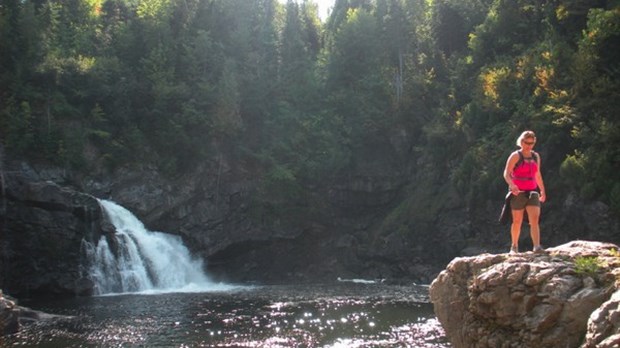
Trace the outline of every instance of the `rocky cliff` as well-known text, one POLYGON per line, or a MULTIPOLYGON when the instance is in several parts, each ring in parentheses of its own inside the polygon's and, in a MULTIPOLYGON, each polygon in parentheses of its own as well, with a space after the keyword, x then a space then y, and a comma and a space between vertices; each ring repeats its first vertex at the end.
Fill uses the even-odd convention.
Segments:
POLYGON ((3 172, 2 201, 2 213, 0 217, 0 286, 5 292, 15 295, 25 296, 88 295, 93 288, 83 267, 81 247, 83 240, 96 240, 102 232, 102 215, 98 202, 94 197, 59 185, 51 181, 35 180, 28 170, 3 172))
MULTIPOLYGON (((415 171, 377 160, 378 155, 359 163, 368 163, 355 169, 356 176, 336 177, 307 189, 312 194, 283 214, 273 213, 275 208, 255 203, 260 191, 260 175, 252 164, 230 156, 219 156, 210 162, 200 163, 191 171, 176 177, 166 177, 155 168, 146 166, 118 169, 112 172, 95 172, 86 176, 54 167, 21 161, 1 162, 0 259, 0 288, 17 297, 45 294, 88 294, 91 286, 82 267, 81 240, 97 241, 102 233, 108 233, 95 197, 113 200, 133 212, 150 229, 180 235, 193 252, 206 260, 210 275, 224 281, 289 282, 324 282, 342 278, 382 278, 397 282, 429 283, 453 257, 506 250, 509 242, 508 228, 497 224, 496 219, 501 207, 501 195, 494 201, 482 202, 469 206, 450 184, 435 171, 429 161, 418 160, 415 171)), ((561 244, 578 237, 615 242, 620 241, 620 226, 606 205, 596 202, 577 202, 569 197, 566 201, 555 197, 543 207, 542 236, 544 245, 561 244)), ((523 248, 527 247, 527 233, 523 233, 523 248)))
POLYGON ((599 347, 620 347, 620 254, 618 246, 608 243, 575 241, 552 248, 538 255, 531 252, 516 254, 488 254, 454 259, 431 284, 430 295, 437 315, 454 347, 599 347))
POLYGON ((0 216, 2 227, 0 267, 0 288, 17 297, 56 294, 88 294, 90 288, 81 257, 81 240, 97 241, 106 228, 96 198, 110 199, 126 207, 141 219, 149 229, 181 235, 193 252, 207 259, 210 274, 223 280, 271 282, 294 281, 334 281, 339 277, 399 278, 409 274, 407 279, 420 281, 411 271, 415 267, 419 276, 429 280, 433 273, 427 265, 416 265, 417 258, 406 259, 401 265, 397 261, 408 255, 407 245, 399 238, 381 239, 371 235, 369 229, 398 195, 402 182, 402 174, 381 179, 371 174, 334 182, 327 188, 317 188, 317 196, 321 194, 323 212, 316 214, 316 208, 302 207, 304 214, 275 220, 252 206, 258 184, 257 176, 247 171, 249 164, 229 163, 223 159, 211 163, 203 163, 192 172, 173 178, 163 176, 154 168, 122 168, 108 175, 84 177, 57 168, 21 162, 6 163, 2 171, 2 210, 0 216), (369 237, 382 246, 378 250, 368 243, 369 237))

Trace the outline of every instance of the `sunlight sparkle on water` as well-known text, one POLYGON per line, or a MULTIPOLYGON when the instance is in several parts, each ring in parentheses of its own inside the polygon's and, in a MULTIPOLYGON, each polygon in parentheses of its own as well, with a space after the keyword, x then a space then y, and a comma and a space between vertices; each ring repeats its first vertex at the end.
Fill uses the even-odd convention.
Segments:
POLYGON ((401 347, 447 348, 445 333, 433 314, 431 305, 415 297, 416 288, 384 285, 350 284, 264 287, 226 293, 177 293, 157 295, 129 295, 78 299, 58 303, 56 307, 39 308, 49 312, 70 315, 73 319, 30 326, 10 339, 9 346, 72 347, 119 346, 234 347, 264 347, 268 348, 307 347, 372 347, 376 348, 401 347))

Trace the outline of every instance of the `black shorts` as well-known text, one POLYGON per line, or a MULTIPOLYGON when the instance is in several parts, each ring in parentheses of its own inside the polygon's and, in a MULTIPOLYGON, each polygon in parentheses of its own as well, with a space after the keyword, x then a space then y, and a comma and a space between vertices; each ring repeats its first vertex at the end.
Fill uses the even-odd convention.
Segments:
POLYGON ((521 192, 517 195, 512 195, 510 202, 511 209, 516 210, 521 210, 528 206, 535 206, 539 207, 541 206, 539 198, 540 196, 539 192, 535 191, 531 191, 527 192, 521 192))

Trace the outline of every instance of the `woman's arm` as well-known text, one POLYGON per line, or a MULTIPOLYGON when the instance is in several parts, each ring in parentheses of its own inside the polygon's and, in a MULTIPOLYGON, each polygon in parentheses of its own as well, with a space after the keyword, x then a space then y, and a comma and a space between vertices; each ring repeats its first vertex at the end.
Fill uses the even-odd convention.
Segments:
POLYGON ((519 159, 519 154, 515 151, 508 157, 504 171, 503 175, 505 180, 508 185, 509 189, 514 195, 518 195, 519 191, 518 187, 514 183, 512 179, 512 173, 516 164, 519 159))
POLYGON ((537 154, 538 160, 538 169, 535 176, 535 179, 539 189, 540 189, 540 202, 545 202, 546 200, 546 192, 541 172, 541 159, 539 154, 537 154))

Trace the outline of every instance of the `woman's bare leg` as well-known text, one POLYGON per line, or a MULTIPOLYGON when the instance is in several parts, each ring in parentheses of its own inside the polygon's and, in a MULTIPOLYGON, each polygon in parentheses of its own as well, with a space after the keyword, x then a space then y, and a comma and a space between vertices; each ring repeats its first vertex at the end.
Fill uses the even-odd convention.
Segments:
POLYGON ((526 206, 526 210, 528 215, 528 219, 530 226, 530 233, 531 237, 534 247, 540 246, 540 229, 539 225, 540 211, 540 207, 536 206, 526 206))
POLYGON ((511 236, 512 246, 517 247, 518 247, 519 238, 523 219, 524 211, 523 209, 519 210, 512 210, 512 215, 511 236))

